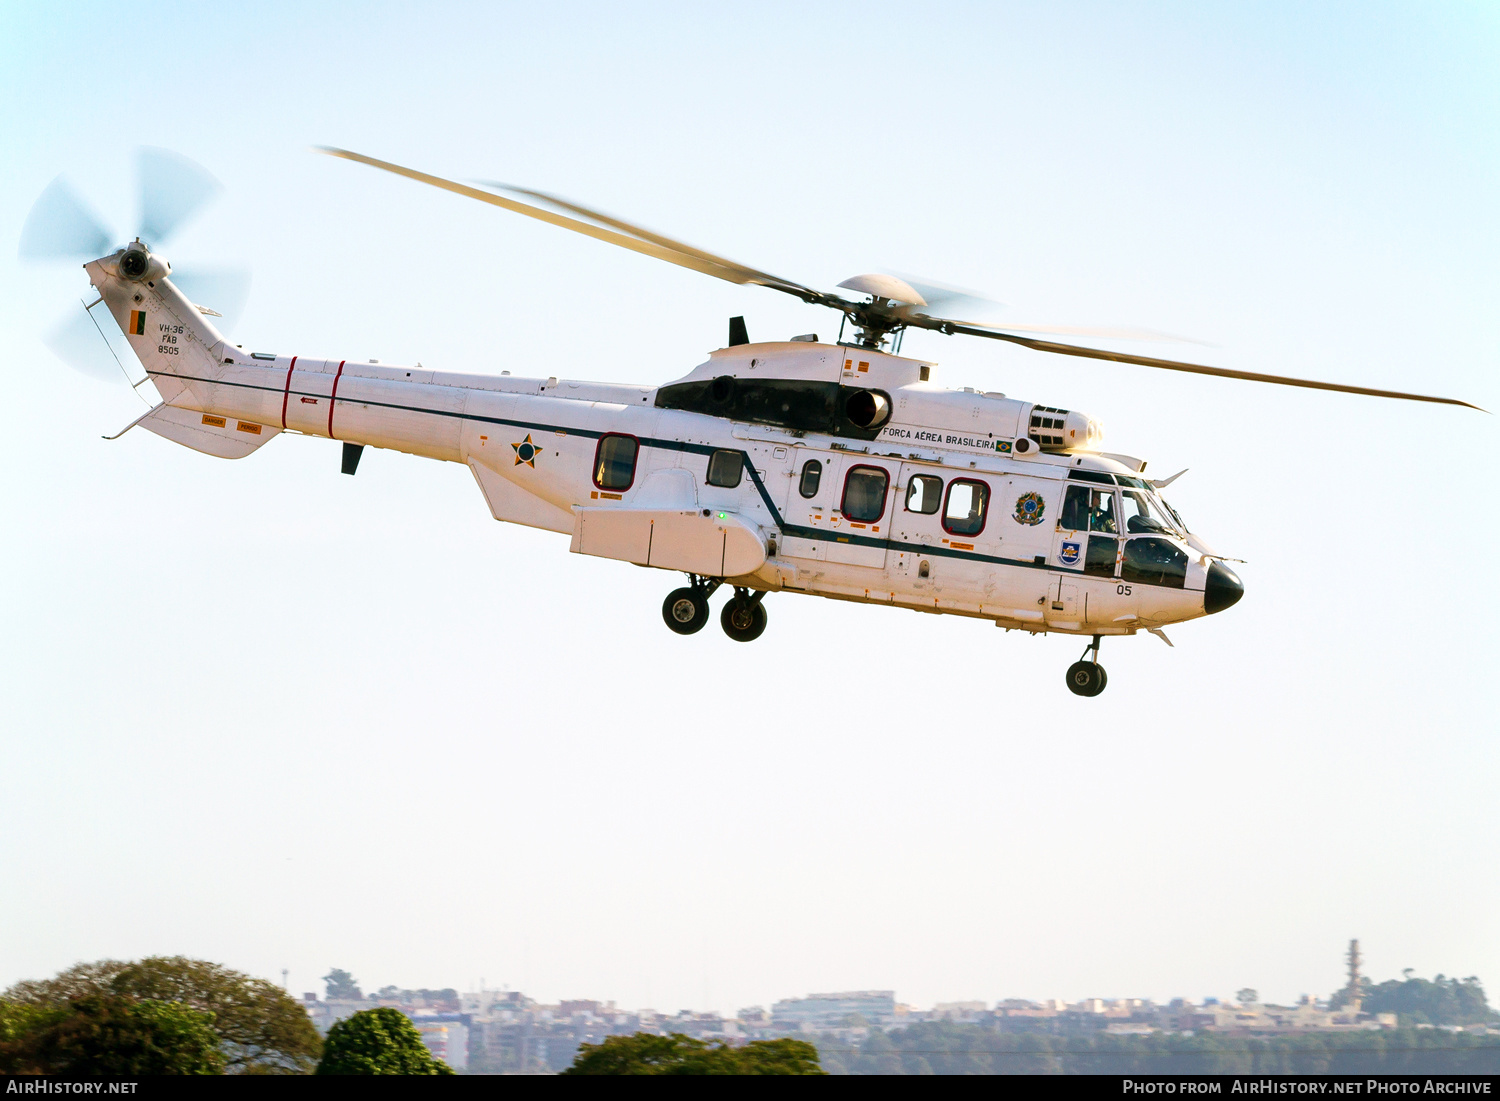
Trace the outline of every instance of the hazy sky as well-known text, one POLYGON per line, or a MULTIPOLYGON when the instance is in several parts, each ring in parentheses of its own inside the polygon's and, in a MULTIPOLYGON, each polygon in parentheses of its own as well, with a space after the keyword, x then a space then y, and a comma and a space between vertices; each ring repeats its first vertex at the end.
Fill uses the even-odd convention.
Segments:
POLYGON ((1500 409, 1500 16, 1493 4, 798 4, 779 5, 208 5, 8 4, 0 60, 0 311, 7 347, 0 652, 0 986, 87 959, 184 952, 313 990, 331 965, 372 986, 510 985, 534 995, 727 1010, 812 991, 891 987, 913 1004, 965 998, 1326 994, 1340 985, 1344 942, 1361 937, 1370 974, 1478 974, 1500 988, 1497 661, 1495 418, 1476 412, 1198 379, 914 332, 905 350, 940 363, 934 378, 1086 411, 1105 422, 1109 448, 1148 457, 1192 527, 1243 565, 1247 597, 1229 612, 1152 637, 1106 640, 1107 693, 1075 699, 1062 682, 1079 640, 1006 634, 986 624, 772 594, 760 642, 671 635, 658 609, 675 576, 567 554, 567 538, 495 524, 464 467, 372 451, 354 479, 340 476, 337 444, 286 436, 241 462, 216 461, 140 431, 102 441, 145 409, 129 392, 58 366, 38 339, 88 288, 76 267, 20 267, 12 257, 29 204, 60 171, 126 234, 133 224, 132 148, 141 143, 181 150, 222 178, 227 194, 167 251, 173 260, 251 264, 256 288, 233 337, 249 349, 653 384, 686 374, 744 313, 753 338, 836 332, 838 317, 757 288, 738 288, 307 150, 326 142, 447 174, 551 189, 773 272, 828 288, 854 273, 891 268, 988 291, 1013 319, 1144 326, 1205 340, 1192 354, 1226 366, 1459 396, 1500 409))

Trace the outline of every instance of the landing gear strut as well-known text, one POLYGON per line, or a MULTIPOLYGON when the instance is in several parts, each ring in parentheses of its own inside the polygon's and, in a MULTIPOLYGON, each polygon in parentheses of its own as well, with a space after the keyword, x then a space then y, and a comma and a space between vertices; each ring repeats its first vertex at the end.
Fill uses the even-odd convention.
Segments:
POLYGON ((727 636, 736 641, 745 642, 752 641, 762 635, 767 623, 767 614, 762 603, 765 591, 757 591, 752 594, 747 590, 737 588, 734 597, 727 602, 720 616, 721 625, 727 636))
POLYGON ((710 618, 709 596, 723 583, 718 580, 707 580, 690 574, 690 586, 677 589, 668 594, 663 604, 662 613, 667 626, 677 634, 690 635, 700 631, 710 618))
POLYGON ((1075 695, 1090 697, 1099 695, 1107 685, 1107 675, 1104 669, 1098 662, 1098 655, 1101 639, 1100 635, 1094 635, 1091 645, 1085 648, 1084 657, 1069 667, 1066 677, 1068 687, 1075 695), (1092 652, 1092 660, 1087 656, 1092 652))

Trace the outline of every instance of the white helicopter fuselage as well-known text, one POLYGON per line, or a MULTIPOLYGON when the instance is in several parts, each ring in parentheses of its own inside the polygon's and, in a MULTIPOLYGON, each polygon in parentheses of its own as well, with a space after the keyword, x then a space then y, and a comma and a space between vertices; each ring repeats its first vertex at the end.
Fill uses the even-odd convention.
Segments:
POLYGON ((1097 636, 1129 634, 1203 616, 1238 600, 1239 584, 1141 476, 1144 462, 1098 452, 1099 426, 1084 416, 987 393, 947 390, 928 380, 932 364, 869 349, 802 340, 726 347, 674 384, 638 386, 476 374, 245 351, 230 344, 171 282, 164 262, 151 279, 122 276, 115 255, 85 265, 91 279, 164 400, 137 424, 170 439, 221 458, 247 455, 284 430, 468 465, 496 519, 570 535, 571 550, 724 582, 741 590, 784 591, 989 619, 1001 627, 1097 636))

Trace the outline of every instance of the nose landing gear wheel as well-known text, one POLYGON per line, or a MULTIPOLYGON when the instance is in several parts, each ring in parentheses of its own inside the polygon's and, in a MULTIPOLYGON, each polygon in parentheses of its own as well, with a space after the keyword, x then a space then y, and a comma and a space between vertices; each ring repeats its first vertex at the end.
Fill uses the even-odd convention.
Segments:
POLYGON ((1068 669, 1066 677, 1069 689, 1076 695, 1087 697, 1097 696, 1103 691, 1107 683, 1107 674, 1102 666, 1093 661, 1077 661, 1068 669))
POLYGON ((722 628, 728 637, 736 641, 745 642, 752 641, 762 635, 767 623, 767 614, 761 601, 762 593, 758 593, 753 596, 738 592, 723 608, 720 618, 722 628))
POLYGON ((683 587, 670 592, 664 601, 662 612, 664 620, 669 628, 680 635, 688 635, 698 632, 710 619, 710 609, 708 599, 701 588, 683 587))
POLYGON ((1094 635, 1091 643, 1085 650, 1082 658, 1071 666, 1067 671, 1066 678, 1069 689, 1076 695, 1087 697, 1099 696, 1107 684, 1107 675, 1103 667, 1098 664, 1098 658, 1101 636, 1094 635))

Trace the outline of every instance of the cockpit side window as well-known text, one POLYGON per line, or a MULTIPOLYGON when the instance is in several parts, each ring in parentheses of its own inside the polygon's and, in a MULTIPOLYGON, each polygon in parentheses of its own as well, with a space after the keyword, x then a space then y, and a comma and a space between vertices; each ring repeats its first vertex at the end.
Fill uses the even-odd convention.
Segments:
POLYGON ((1118 534, 1115 509, 1114 494, 1111 490, 1075 485, 1067 488, 1059 523, 1063 529, 1078 531, 1086 530, 1111 534, 1118 534))
POLYGON ((1188 554, 1165 538, 1146 537, 1130 539, 1126 542, 1121 573, 1122 580, 1180 588, 1184 588, 1188 554))
POLYGON ((1108 536, 1092 535, 1088 538, 1084 572, 1090 575, 1109 578, 1114 576, 1117 557, 1119 540, 1108 536))
POLYGON ((1062 528, 1076 531, 1088 529, 1088 508, 1091 490, 1085 486, 1069 486, 1066 492, 1059 522, 1062 528))
POLYGON ((822 463, 816 459, 808 459, 803 466, 799 482, 799 493, 804 498, 811 498, 817 495, 820 484, 822 469, 822 463))
POLYGON ((930 515, 937 511, 942 497, 943 481, 938 477, 926 475, 914 475, 910 481, 906 498, 905 507, 908 512, 930 515))

